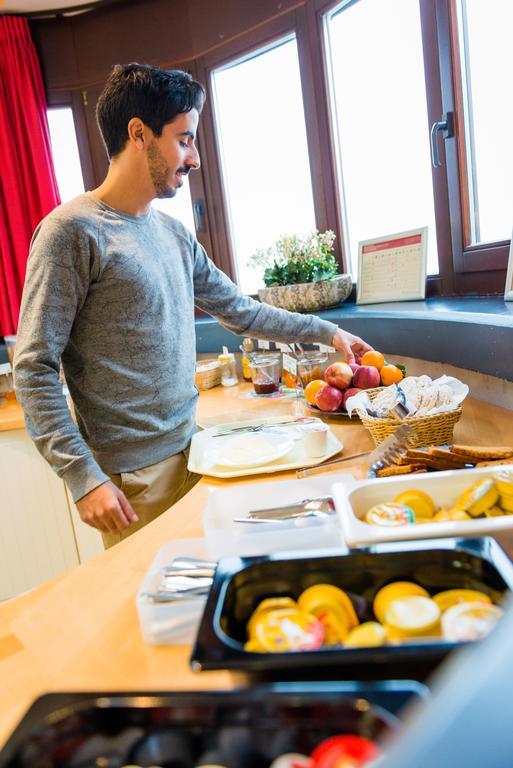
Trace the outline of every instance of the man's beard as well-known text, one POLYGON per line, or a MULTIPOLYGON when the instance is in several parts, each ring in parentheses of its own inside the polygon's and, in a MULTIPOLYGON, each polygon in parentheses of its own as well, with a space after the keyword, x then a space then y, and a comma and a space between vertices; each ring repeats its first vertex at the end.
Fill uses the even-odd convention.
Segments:
POLYGON ((156 197, 160 199, 172 198, 176 195, 177 189, 167 183, 170 173, 170 169, 167 165, 162 154, 159 149, 154 139, 148 144, 147 154, 149 171, 155 190, 156 197))

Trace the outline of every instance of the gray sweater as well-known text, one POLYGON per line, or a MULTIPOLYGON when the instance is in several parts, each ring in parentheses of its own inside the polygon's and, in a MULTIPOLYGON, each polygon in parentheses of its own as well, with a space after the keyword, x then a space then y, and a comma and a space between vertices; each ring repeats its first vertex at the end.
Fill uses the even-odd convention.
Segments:
POLYGON ((32 241, 23 296, 15 358, 16 393, 25 413, 27 427, 38 449, 69 487, 75 501, 109 479, 106 473, 128 472, 156 463, 186 448, 195 430, 195 405, 198 394, 194 384, 196 346, 194 306, 215 317, 228 329, 238 334, 278 341, 330 342, 338 327, 315 317, 279 310, 246 297, 208 258, 200 244, 179 222, 152 208, 145 216, 129 216, 97 200, 92 193, 85 193, 52 211, 37 228, 32 241), (72 419, 58 378, 61 361, 75 410, 77 425, 72 419))

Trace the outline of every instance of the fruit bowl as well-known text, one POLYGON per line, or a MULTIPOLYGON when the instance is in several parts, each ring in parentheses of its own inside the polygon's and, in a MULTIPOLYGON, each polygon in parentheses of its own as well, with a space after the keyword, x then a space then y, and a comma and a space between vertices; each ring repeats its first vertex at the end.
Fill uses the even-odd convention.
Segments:
POLYGON ((305 402, 305 406, 308 411, 320 417, 325 417, 328 419, 341 419, 350 422, 350 421, 355 422, 361 421, 359 415, 355 413, 352 417, 345 411, 323 411, 317 407, 305 402))

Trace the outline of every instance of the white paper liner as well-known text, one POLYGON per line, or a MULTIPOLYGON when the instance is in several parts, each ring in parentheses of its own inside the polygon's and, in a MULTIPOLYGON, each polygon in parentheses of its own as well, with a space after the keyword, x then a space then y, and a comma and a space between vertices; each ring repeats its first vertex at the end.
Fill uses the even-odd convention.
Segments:
MULTIPOLYGON (((453 377, 444 375, 433 381, 427 374, 419 377, 406 377, 400 384, 401 388, 405 395, 406 405, 410 412, 410 416, 426 416, 455 410, 463 401, 468 394, 469 388, 466 384, 453 377)), ((398 401, 396 384, 387 387, 371 402, 368 393, 364 390, 346 400, 347 413, 351 416, 353 412, 363 411, 372 413, 376 412, 378 418, 386 418, 389 413, 398 401)))

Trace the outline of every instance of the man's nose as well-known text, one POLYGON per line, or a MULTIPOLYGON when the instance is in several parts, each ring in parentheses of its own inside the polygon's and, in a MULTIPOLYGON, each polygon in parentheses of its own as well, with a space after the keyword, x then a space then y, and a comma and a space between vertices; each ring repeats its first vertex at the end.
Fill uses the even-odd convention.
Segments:
POLYGON ((199 153, 196 146, 189 147, 189 155, 187 159, 187 164, 189 168, 194 169, 199 169, 201 164, 200 159, 199 153))

